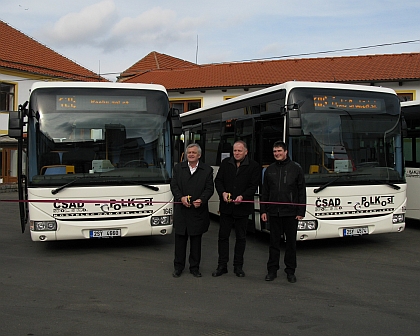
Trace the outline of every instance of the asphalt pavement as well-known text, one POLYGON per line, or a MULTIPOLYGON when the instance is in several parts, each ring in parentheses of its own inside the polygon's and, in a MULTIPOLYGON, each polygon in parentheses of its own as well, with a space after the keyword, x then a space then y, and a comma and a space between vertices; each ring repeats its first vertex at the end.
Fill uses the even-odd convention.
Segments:
MULTIPOLYGON (((303 335, 307 336, 318 335, 418 335, 420 327, 420 223, 409 223, 404 233, 396 233, 339 239, 299 242, 297 280, 295 284, 288 283, 282 271, 272 283, 264 281, 268 251, 268 234, 248 234, 244 270, 246 275, 243 279, 235 276, 230 264, 229 273, 217 278, 210 276, 217 265, 217 220, 213 220, 209 232, 203 236, 202 262, 201 266, 202 278, 195 278, 187 271, 179 278, 173 278, 173 236, 49 242, 32 242, 28 232, 21 234, 17 203, 0 202, 0 335, 102 335, 303 335)), ((17 199, 17 192, 0 193, 0 200, 17 199)))

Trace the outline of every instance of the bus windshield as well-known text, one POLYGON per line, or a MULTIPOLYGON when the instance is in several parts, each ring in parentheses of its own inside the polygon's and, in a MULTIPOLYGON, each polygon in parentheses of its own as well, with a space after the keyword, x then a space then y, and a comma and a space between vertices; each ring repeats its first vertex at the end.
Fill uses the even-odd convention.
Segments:
POLYGON ((317 185, 329 183, 333 180, 335 185, 382 184, 392 184, 404 182, 400 126, 399 102, 397 97, 387 94, 365 91, 352 91, 325 89, 309 89, 300 88, 292 91, 289 97, 288 105, 299 109, 301 121, 302 135, 290 138, 291 142, 289 152, 293 159, 301 164, 306 174, 306 181, 308 185, 317 185))
POLYGON ((171 172, 170 126, 167 118, 169 109, 166 96, 163 92, 146 90, 114 89, 103 96, 103 91, 93 88, 81 90, 77 89, 44 88, 33 91, 30 101, 30 117, 28 121, 28 131, 32 136, 28 137, 29 185, 36 186, 48 186, 65 184, 71 181, 76 184, 97 185, 137 183, 168 183, 171 172))

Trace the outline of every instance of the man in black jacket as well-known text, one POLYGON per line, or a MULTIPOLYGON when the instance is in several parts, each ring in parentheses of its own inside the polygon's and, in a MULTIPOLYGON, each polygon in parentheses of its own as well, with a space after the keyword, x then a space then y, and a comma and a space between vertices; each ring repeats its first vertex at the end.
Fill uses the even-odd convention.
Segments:
POLYGON ((215 180, 215 185, 220 201, 219 207, 220 215, 220 223, 218 239, 218 250, 219 256, 217 269, 211 274, 215 277, 220 276, 228 272, 227 265, 229 258, 229 237, 233 226, 236 234, 233 264, 234 268, 234 272, 238 277, 242 277, 246 276, 243 270, 244 256, 248 218, 250 214, 254 211, 254 195, 260 181, 261 175, 261 169, 258 163, 250 159, 247 155, 247 144, 243 141, 236 141, 233 146, 233 157, 224 159, 221 164, 215 180))
POLYGON ((276 162, 273 163, 265 170, 263 183, 261 201, 261 219, 265 221, 269 220, 270 230, 270 236, 269 259, 267 265, 268 273, 265 280, 270 282, 276 278, 279 267, 281 237, 284 232, 286 241, 286 246, 284 260, 287 280, 292 283, 296 282, 295 270, 297 266, 296 255, 296 241, 298 221, 304 218, 306 207, 306 190, 303 171, 300 165, 290 160, 286 153, 288 153, 286 144, 281 141, 276 141, 273 146, 273 152, 276 162))
POLYGON ((175 200, 174 211, 175 250, 174 267, 173 277, 179 277, 185 267, 186 259, 186 252, 188 237, 190 240, 189 268, 194 277, 202 277, 199 268, 201 257, 201 246, 202 234, 208 231, 210 223, 208 205, 208 201, 214 192, 213 175, 213 169, 208 165, 200 161, 201 153, 201 147, 197 144, 190 144, 186 150, 187 162, 180 163, 175 166, 172 180, 170 186, 175 200))

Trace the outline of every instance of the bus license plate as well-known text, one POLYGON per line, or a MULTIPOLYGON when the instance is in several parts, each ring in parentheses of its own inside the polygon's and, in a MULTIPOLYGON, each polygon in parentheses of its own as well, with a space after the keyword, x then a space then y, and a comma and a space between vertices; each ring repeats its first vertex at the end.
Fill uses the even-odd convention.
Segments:
POLYGON ((361 227, 357 228, 353 228, 343 229, 343 236, 357 236, 369 234, 369 232, 368 227, 361 227))
POLYGON ((104 238, 117 237, 121 237, 121 230, 119 229, 112 229, 107 230, 90 230, 90 238, 104 238))

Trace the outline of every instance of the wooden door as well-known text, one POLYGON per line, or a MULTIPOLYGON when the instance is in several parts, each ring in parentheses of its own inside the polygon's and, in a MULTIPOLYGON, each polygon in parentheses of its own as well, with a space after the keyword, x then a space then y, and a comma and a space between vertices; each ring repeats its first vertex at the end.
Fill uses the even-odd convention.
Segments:
POLYGON ((18 153, 17 148, 2 148, 1 151, 1 177, 3 181, 3 183, 16 183, 17 181, 17 159, 18 153))

